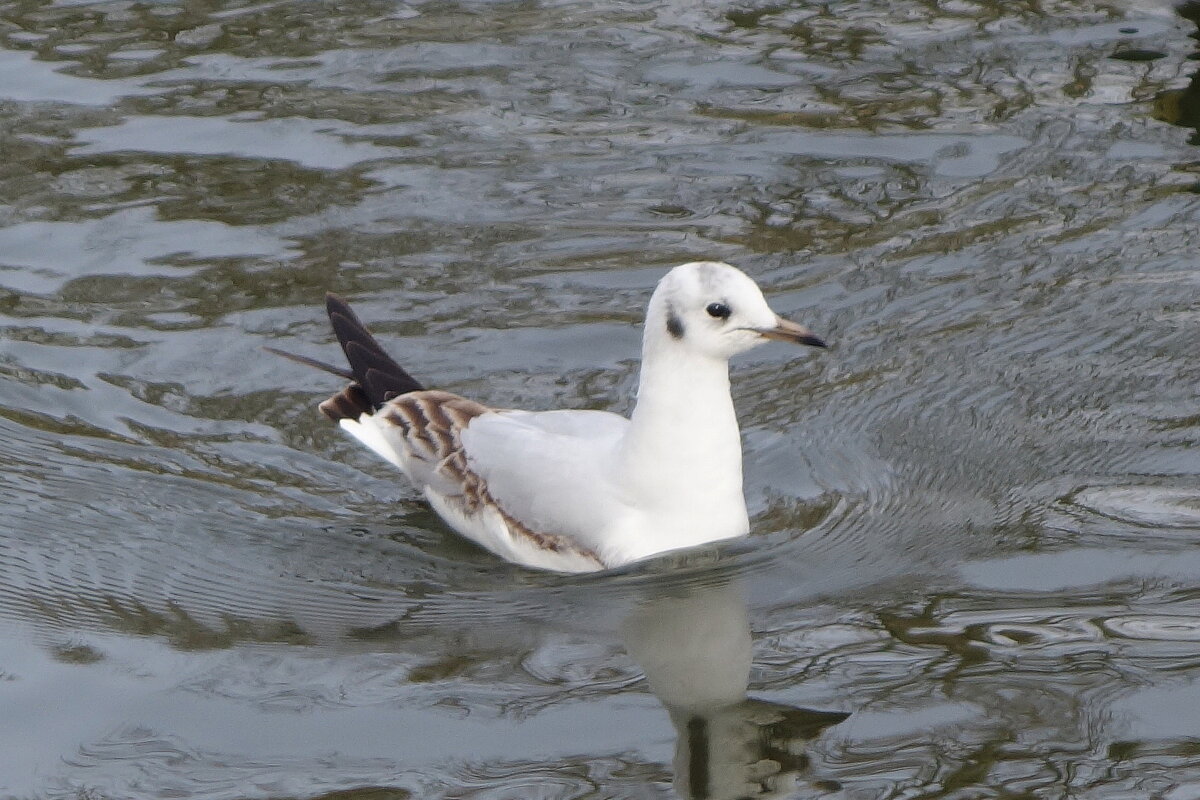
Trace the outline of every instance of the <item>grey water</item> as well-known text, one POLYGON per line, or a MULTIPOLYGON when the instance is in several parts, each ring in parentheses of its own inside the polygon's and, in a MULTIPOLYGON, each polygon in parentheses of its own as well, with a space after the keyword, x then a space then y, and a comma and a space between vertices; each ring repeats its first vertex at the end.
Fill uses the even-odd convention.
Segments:
POLYGON ((429 0, 285 2, 0 1, 0 798, 526 798, 813 797, 1200 798, 1200 528, 1200 6, 1121 2, 938 0, 767 3, 429 0), (321 302, 328 289, 348 297, 392 352, 423 382, 502 407, 631 409, 645 300, 668 267, 701 257, 730 261, 756 277, 776 309, 828 338, 828 352, 764 346, 733 364, 753 531, 747 539, 606 574, 569 578, 512 567, 452 536, 398 475, 315 413, 338 380, 263 353, 264 344, 336 361, 321 302))

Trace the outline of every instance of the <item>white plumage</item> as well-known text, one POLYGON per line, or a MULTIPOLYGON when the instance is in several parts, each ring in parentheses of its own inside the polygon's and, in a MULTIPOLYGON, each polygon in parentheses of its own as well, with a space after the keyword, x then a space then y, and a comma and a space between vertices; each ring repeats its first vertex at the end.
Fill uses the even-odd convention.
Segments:
POLYGON ((352 369, 348 372, 302 357, 288 356, 350 378, 355 382, 321 405, 322 410, 367 447, 402 470, 452 528, 500 556, 531 567, 571 572, 610 568, 670 550, 744 535, 750 529, 742 490, 741 444, 728 379, 728 358, 771 338, 824 347, 810 331, 773 313, 755 282, 736 268, 719 262, 694 262, 674 268, 659 283, 651 298, 645 324, 638 402, 630 420, 608 412, 567 410, 539 412, 493 409, 446 392, 425 389, 384 353, 340 297, 329 295, 327 310, 352 369))

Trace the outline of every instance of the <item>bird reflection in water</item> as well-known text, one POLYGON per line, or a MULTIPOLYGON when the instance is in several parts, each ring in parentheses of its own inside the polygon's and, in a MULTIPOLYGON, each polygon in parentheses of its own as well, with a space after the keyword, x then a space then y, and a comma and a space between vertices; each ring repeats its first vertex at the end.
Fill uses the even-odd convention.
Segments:
POLYGON ((848 713, 810 710, 747 697, 753 645, 746 608, 737 583, 673 587, 649 598, 633 610, 624 627, 626 650, 643 669, 650 687, 668 711, 677 734, 674 764, 674 786, 679 796, 691 800, 787 797, 804 784, 823 790, 837 789, 836 784, 810 775, 811 763, 802 746, 828 727, 847 719, 848 713))

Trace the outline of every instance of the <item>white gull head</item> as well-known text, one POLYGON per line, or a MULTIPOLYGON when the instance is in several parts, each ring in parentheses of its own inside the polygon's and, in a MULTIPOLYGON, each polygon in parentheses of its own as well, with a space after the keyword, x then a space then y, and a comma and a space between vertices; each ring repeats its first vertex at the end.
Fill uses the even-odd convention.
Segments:
POLYGON ((705 261, 687 263, 674 268, 661 279, 651 298, 647 314, 645 340, 647 354, 670 348, 681 348, 692 354, 723 360, 750 349, 770 338, 823 347, 824 342, 804 327, 783 319, 771 309, 757 284, 741 270, 725 263, 705 261))

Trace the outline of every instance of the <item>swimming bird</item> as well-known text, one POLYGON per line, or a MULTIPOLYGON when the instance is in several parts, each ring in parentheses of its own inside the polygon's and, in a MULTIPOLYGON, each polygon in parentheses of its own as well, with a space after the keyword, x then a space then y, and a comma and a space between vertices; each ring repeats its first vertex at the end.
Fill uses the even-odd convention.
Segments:
POLYGON ((741 438, 730 391, 728 359, 771 339, 824 348, 825 342, 805 327, 782 318, 771 309, 757 284, 742 271, 725 263, 705 261, 676 266, 660 280, 650 299, 644 327, 641 370, 636 405, 630 418, 598 410, 525 411, 493 408, 448 392, 425 387, 388 356, 342 298, 327 294, 327 314, 351 368, 347 370, 271 348, 271 352, 346 378, 352 383, 318 406, 325 415, 404 474, 452 529, 501 557, 529 567, 565 572, 584 572, 616 567, 672 550, 743 536, 750 531, 743 490, 741 438))

